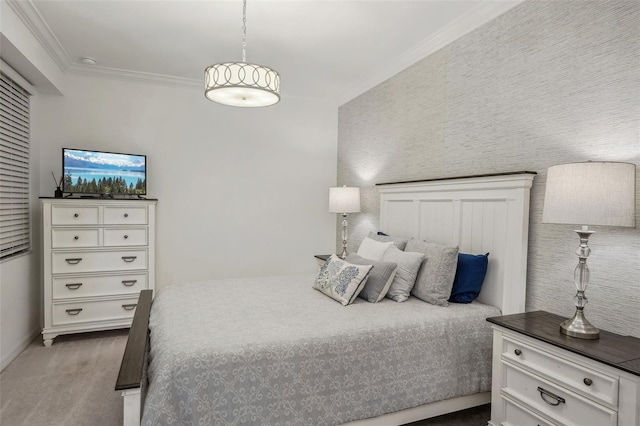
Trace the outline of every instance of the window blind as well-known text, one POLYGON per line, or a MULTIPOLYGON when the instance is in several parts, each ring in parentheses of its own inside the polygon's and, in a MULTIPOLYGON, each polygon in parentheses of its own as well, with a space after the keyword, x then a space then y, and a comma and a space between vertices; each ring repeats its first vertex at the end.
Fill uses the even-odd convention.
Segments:
POLYGON ((5 74, 0 72, 0 260, 21 253, 30 249, 30 217, 29 176, 30 102, 29 94, 5 74))

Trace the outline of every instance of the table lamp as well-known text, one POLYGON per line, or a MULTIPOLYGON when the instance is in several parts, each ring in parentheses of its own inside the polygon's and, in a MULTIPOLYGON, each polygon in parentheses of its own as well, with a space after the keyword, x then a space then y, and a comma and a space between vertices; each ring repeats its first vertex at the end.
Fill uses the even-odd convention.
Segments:
POLYGON ((574 273, 574 281, 578 292, 574 298, 576 309, 574 316, 560 325, 560 332, 568 336, 584 339, 599 339, 599 330, 588 322, 583 312, 587 302, 585 291, 589 283, 590 273, 586 261, 591 251, 588 245, 589 236, 595 232, 588 229, 588 225, 635 227, 635 164, 619 162, 584 162, 552 166, 548 169, 544 202, 542 222, 547 223, 582 225, 581 229, 576 231, 580 240, 580 245, 576 251, 579 261, 574 273))
POLYGON ((330 188, 329 199, 329 212, 342 214, 342 251, 339 256, 343 259, 347 257, 347 213, 353 213, 360 212, 360 190, 356 187, 334 187, 330 188))

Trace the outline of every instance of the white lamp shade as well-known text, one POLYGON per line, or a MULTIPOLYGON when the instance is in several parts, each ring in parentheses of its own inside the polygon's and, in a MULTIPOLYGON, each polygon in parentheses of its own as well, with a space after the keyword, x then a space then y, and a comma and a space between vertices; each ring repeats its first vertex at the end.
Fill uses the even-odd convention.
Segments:
POLYGON ((635 227, 635 165, 630 163, 610 162, 585 162, 553 166, 548 169, 542 222, 547 223, 635 227))
POLYGON ((356 187, 348 187, 344 186, 342 187, 334 187, 330 188, 329 199, 329 212, 334 213, 351 213, 360 212, 360 190, 356 187))

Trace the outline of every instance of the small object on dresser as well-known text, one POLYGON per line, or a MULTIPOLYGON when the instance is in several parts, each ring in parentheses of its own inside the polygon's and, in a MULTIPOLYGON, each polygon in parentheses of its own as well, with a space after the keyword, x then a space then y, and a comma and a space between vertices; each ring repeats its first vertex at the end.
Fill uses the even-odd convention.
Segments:
POLYGON ((63 177, 61 177, 59 181, 55 179, 55 175, 52 171, 52 175, 55 185, 56 183, 56 189, 54 193, 55 198, 62 198, 63 196, 63 191, 61 190, 61 186, 63 181, 63 177))

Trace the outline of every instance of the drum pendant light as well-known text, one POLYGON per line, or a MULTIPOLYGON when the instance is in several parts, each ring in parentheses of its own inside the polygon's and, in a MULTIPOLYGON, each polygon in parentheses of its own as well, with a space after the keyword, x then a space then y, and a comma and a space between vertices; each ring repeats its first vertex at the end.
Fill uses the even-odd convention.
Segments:
POLYGON ((229 62, 214 64, 206 68, 204 73, 205 89, 205 96, 210 100, 225 105, 241 107, 261 107, 273 105, 280 101, 280 77, 278 72, 268 67, 246 62, 246 0, 243 0, 243 29, 242 62, 229 62))

